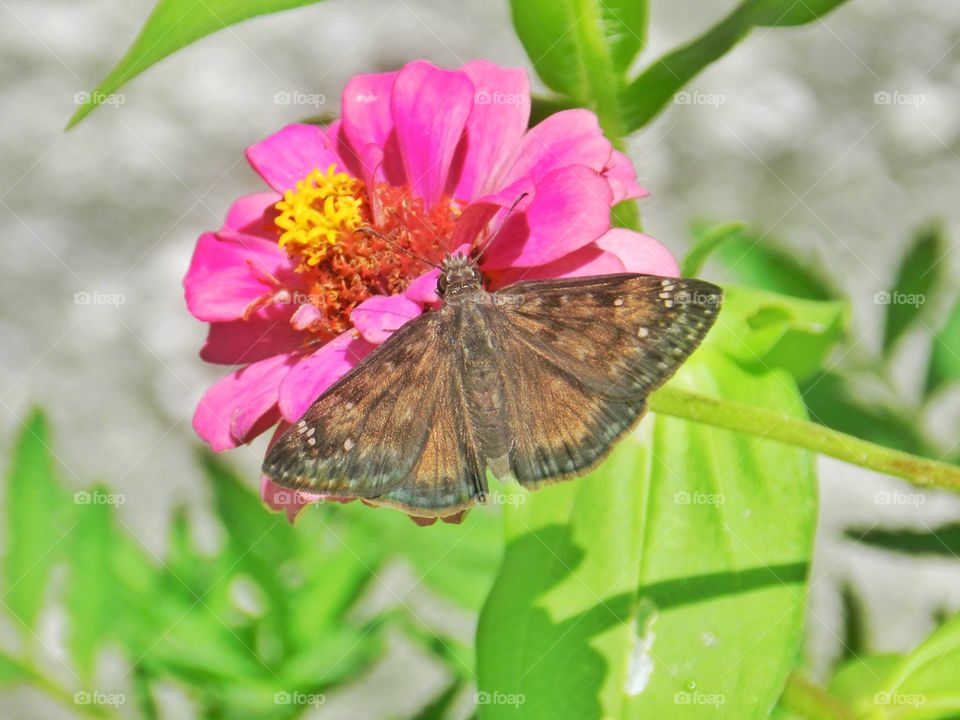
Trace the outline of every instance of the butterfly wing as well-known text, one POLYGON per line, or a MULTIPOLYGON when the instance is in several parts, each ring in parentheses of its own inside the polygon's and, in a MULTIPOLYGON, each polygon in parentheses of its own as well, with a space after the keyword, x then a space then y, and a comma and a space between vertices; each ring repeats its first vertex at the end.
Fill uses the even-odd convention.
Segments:
POLYGON ((263 472, 281 486, 316 494, 358 498, 396 507, 420 516, 448 515, 471 505, 484 486, 484 471, 473 444, 457 383, 455 343, 449 312, 427 312, 405 325, 317 399, 300 420, 278 439, 264 461, 263 472))
POLYGON ((519 482, 532 488, 546 481, 563 479, 582 474, 602 460, 617 439, 632 428, 646 410, 646 396, 666 381, 698 346, 714 322, 723 295, 718 287, 702 281, 628 274, 558 280, 521 282, 494 292, 497 302, 487 315, 498 336, 513 444, 510 454, 511 471, 519 482))

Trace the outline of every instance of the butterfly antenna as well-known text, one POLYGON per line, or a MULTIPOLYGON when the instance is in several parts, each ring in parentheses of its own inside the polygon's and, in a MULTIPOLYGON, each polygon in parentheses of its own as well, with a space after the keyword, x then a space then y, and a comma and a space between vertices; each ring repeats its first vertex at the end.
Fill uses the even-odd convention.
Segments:
POLYGON ((399 251, 404 253, 417 260, 437 269, 442 269, 440 265, 420 256, 369 226, 362 226, 357 228, 354 232, 359 232, 376 237, 388 245, 399 251))
POLYGON ((528 192, 522 192, 516 199, 508 209, 499 224, 497 228, 486 240, 477 253, 475 261, 479 262, 483 254, 497 237, 505 225, 510 216, 516 208, 529 194, 528 192))

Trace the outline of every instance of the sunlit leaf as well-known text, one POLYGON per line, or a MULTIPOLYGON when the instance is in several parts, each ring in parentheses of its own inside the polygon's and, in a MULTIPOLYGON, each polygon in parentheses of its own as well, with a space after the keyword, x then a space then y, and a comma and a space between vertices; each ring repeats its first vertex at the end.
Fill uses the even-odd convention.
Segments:
POLYGON ((683 261, 681 271, 683 276, 690 277, 698 275, 709 256, 723 243, 739 235, 744 230, 745 224, 738 222, 729 222, 702 228, 695 228, 695 237, 693 246, 687 254, 683 261))
POLYGON ((960 381, 960 298, 955 303, 947 320, 934 337, 926 380, 926 387, 927 393, 932 393, 946 384, 960 381))
POLYGON ((896 342, 922 315, 927 304, 933 300, 932 294, 946 271, 944 259, 946 252, 946 242, 940 227, 931 225, 919 231, 901 261, 895 281, 888 292, 876 294, 875 302, 885 306, 883 341, 884 352, 888 354, 896 342))
POLYGON ((709 338, 710 343, 719 347, 745 365, 760 369, 783 368, 799 379, 806 378, 818 370, 829 353, 844 336, 849 322, 849 306, 843 301, 813 301, 736 286, 724 286, 723 308, 709 338))
POLYGON ((845 0, 812 0, 808 2, 795 2, 791 0, 745 0, 726 17, 699 37, 687 44, 666 54, 649 67, 626 88, 621 97, 627 131, 632 131, 645 125, 665 107, 682 87, 706 67, 726 54, 755 27, 800 25, 816 20, 842 4, 845 0))
POLYGON ((75 522, 66 520, 63 510, 67 501, 55 477, 54 462, 46 420, 42 412, 35 409, 26 420, 14 444, 8 469, 5 509, 7 534, 5 543, 6 555, 3 564, 3 602, 10 614, 29 631, 33 628, 43 605, 44 594, 53 567, 70 543, 75 522))
POLYGON ((155 63, 176 51, 212 33, 253 17, 314 3, 320 0, 202 0, 159 0, 127 53, 87 97, 87 101, 78 109, 69 122, 68 127, 75 125, 98 105, 111 102, 118 89, 155 63))
POLYGON ((96 487, 89 494, 93 502, 78 506, 75 526, 68 545, 69 585, 64 601, 70 622, 68 644, 74 663, 84 680, 90 682, 93 677, 95 653, 111 632, 116 615, 114 587, 116 583, 112 570, 111 553, 115 541, 112 517, 112 503, 106 501, 120 496, 103 487, 96 487))
MULTIPOLYGON (((516 507, 506 507, 508 544, 504 562, 482 614, 477 636, 480 714, 482 718, 633 717, 703 718, 766 718, 779 695, 799 648, 803 629, 805 581, 810 560, 816 512, 814 471, 808 454, 797 449, 667 417, 651 417, 642 422, 639 434, 623 441, 601 468, 588 477, 542 489, 516 507)), ((792 414, 803 411, 797 391, 783 374, 747 372, 718 352, 704 349, 684 367, 675 382, 704 392, 792 414)))

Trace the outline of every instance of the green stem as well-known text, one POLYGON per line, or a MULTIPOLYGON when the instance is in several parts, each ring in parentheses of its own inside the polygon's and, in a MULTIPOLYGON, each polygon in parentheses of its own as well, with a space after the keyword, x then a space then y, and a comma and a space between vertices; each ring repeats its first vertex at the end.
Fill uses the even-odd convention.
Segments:
POLYGON ((789 677, 780 702, 784 708, 809 720, 855 720, 856 716, 848 707, 819 687, 795 671, 789 677))
POLYGON ((849 463, 905 479, 921 486, 960 490, 960 468, 895 450, 860 439, 815 423, 753 406, 709 397, 668 386, 657 391, 650 399, 650 408, 655 412, 691 420, 801 447, 833 457, 849 463))

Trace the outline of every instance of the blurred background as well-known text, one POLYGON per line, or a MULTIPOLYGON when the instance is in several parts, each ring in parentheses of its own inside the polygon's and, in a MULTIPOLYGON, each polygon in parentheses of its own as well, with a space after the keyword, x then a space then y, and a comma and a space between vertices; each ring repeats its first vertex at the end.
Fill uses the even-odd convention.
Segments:
MULTIPOLYGON (((507 3, 460 2, 454 15, 442 0, 334 0, 230 27, 150 69, 69 133, 62 132, 82 92, 90 90, 118 60, 151 10, 152 0, 4 0, 0 5, 0 232, 3 238, 0 290, 0 443, 5 454, 32 404, 48 409, 64 481, 79 488, 99 479, 124 497, 121 521, 148 549, 162 554, 174 505, 187 502, 203 548, 224 542, 195 459, 190 418, 200 395, 222 372, 196 356, 207 329, 185 310, 180 286, 198 233, 218 227, 232 199, 261 187, 242 157, 244 148, 289 122, 322 113, 338 114, 340 88, 355 73, 387 70, 419 56, 450 68, 481 56, 504 65, 529 65, 510 24, 507 3), (108 299, 85 305, 82 293, 108 299)), ((657 120, 633 138, 628 151, 650 196, 640 204, 645 230, 681 256, 691 243, 690 221, 739 220, 829 273, 853 302, 854 354, 875 355, 881 343, 883 306, 875 299, 892 281, 904 247, 920 226, 938 220, 950 245, 948 283, 960 272, 960 203, 960 15, 949 2, 917 0, 906 17, 896 0, 852 0, 824 20, 796 29, 757 29, 738 48, 694 80, 657 120)), ((876 650, 905 650, 931 631, 936 611, 960 609, 960 566, 949 558, 887 558, 844 537, 846 527, 896 526, 932 529, 960 515, 959 499, 935 492, 911 504, 882 501, 906 485, 821 458, 822 519, 813 574, 807 650, 814 668, 825 667, 840 651, 842 586, 857 588, 876 650)), ((653 0, 644 64, 714 23, 734 7, 735 1, 653 0)), ((920 390, 931 330, 943 322, 947 308, 931 307, 892 359, 891 385, 875 392, 907 399, 920 390)), ((430 683, 432 669, 398 645, 384 665, 373 704, 400 696, 406 682, 430 683)), ((960 439, 960 394, 954 390, 935 397, 924 430, 948 449, 960 439)), ((34 690, 19 687, 0 699, 10 717, 71 717, 69 712, 34 690)), ((263 447, 233 451, 230 459, 254 487, 263 447)), ((40 633, 52 655, 62 651, 57 613, 44 615, 40 633)), ((326 707, 324 717, 350 717, 355 697, 326 707)), ((438 618, 464 625, 467 639, 473 619, 440 609, 438 618)), ((727 282, 723 269, 708 265, 707 279, 727 282)))

